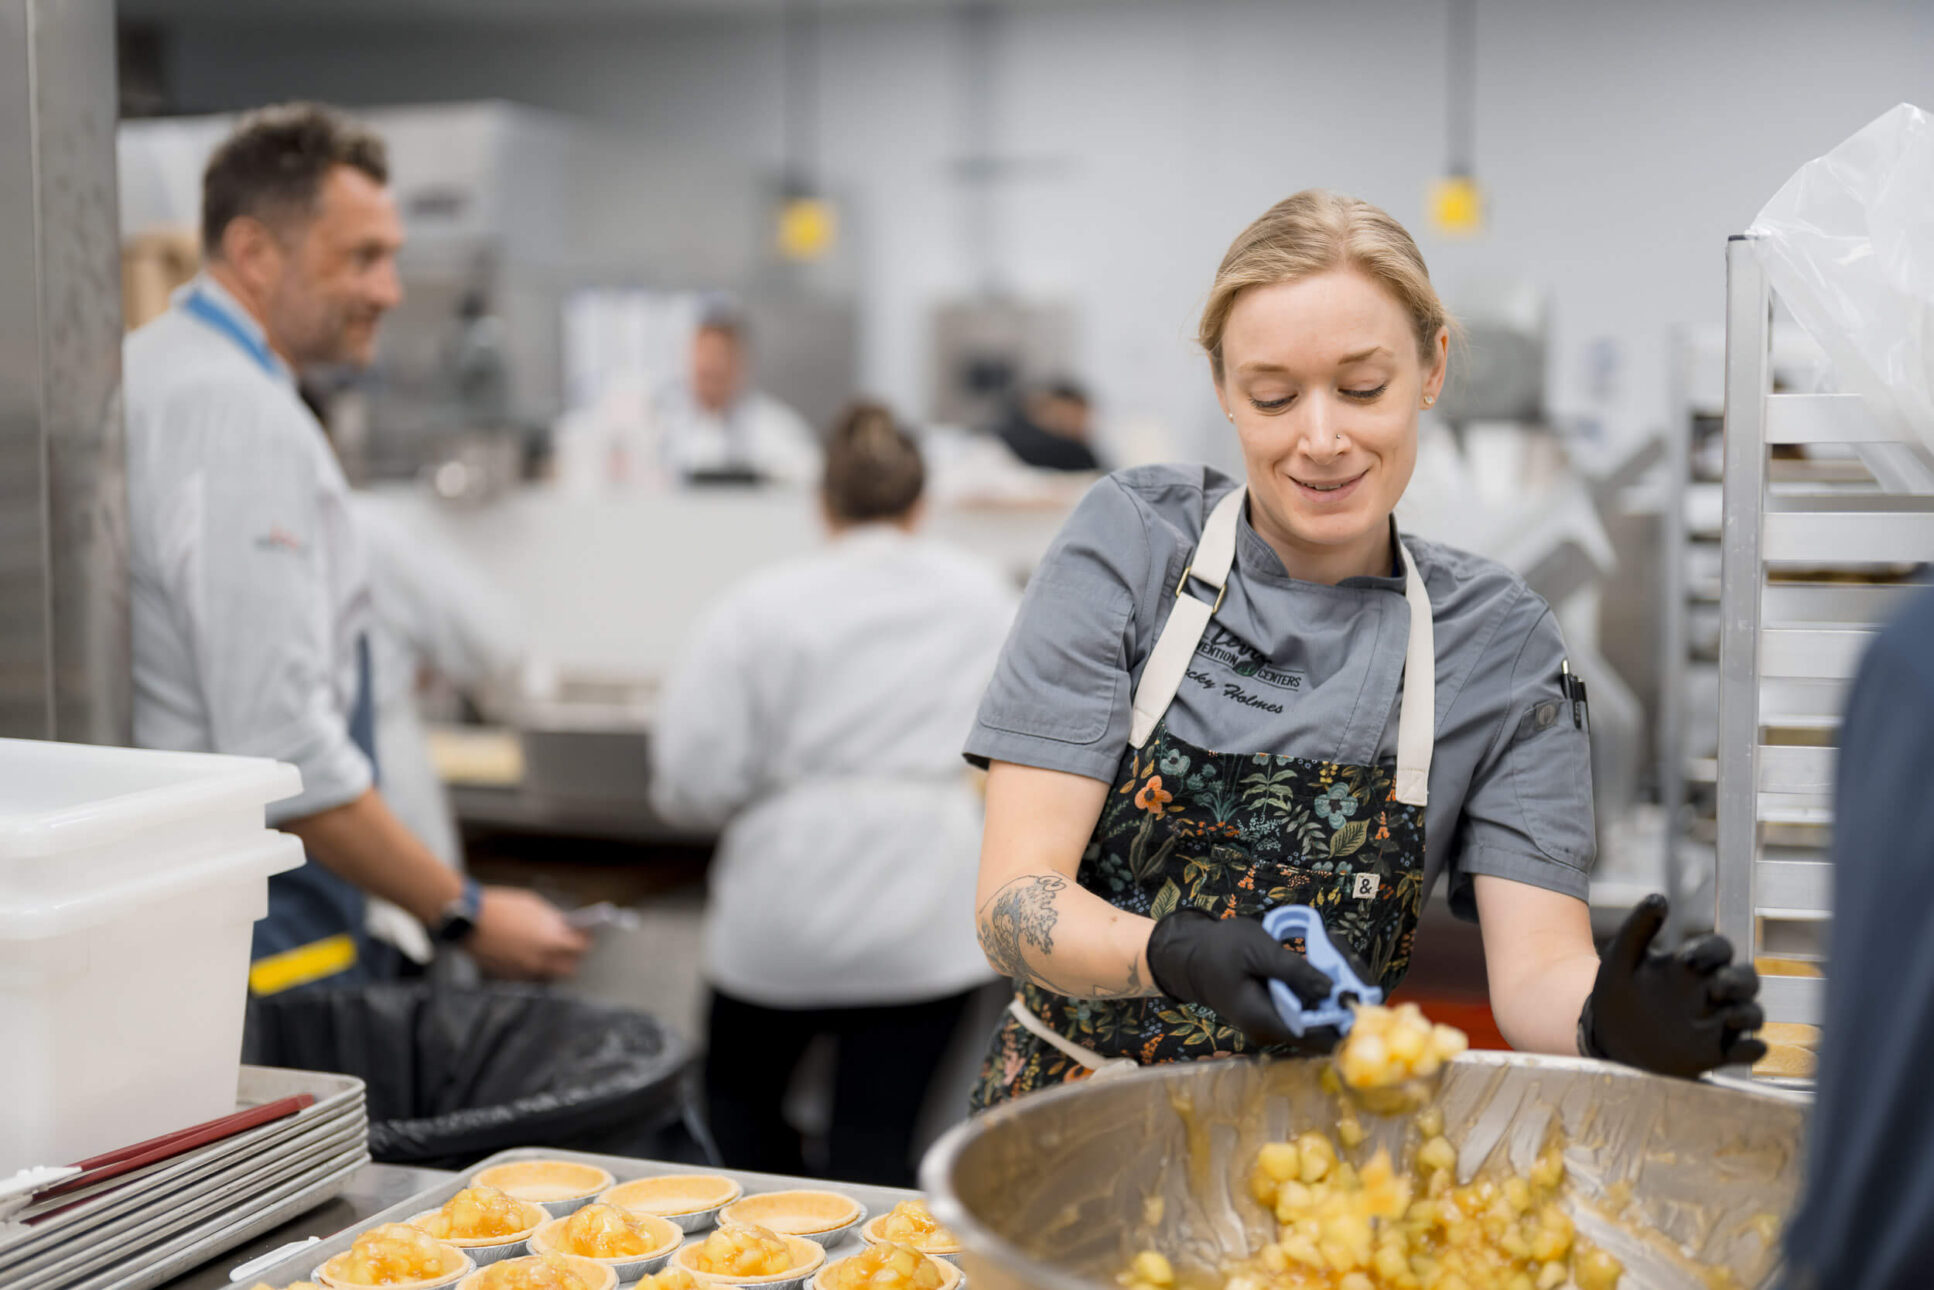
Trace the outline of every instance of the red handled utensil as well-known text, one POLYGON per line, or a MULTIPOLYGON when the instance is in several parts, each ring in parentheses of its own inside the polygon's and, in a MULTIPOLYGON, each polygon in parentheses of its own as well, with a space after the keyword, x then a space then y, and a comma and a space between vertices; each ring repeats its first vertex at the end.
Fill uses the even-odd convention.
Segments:
MULTIPOLYGON (((83 1171, 34 1194, 35 1205, 83 1190, 300 1112, 315 1103, 314 1096, 306 1093, 273 1101, 84 1160, 73 1166, 83 1171)), ((63 1211, 58 1209, 25 1220, 32 1223, 63 1211)))

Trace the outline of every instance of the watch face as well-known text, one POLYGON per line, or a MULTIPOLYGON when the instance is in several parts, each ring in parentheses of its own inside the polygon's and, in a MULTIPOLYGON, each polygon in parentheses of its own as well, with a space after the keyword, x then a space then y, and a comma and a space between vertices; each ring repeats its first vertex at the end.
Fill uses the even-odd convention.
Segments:
POLYGON ((476 927, 476 903, 467 894, 445 907, 442 917, 432 933, 438 942, 451 943, 459 941, 470 934, 476 927))

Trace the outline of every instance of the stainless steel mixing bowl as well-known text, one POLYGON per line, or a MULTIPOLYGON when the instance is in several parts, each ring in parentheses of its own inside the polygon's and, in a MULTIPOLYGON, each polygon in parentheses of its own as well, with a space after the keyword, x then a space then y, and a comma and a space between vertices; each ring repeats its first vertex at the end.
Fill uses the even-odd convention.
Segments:
MULTIPOLYGON (((963 1265, 978 1290, 1116 1290, 1115 1276, 1141 1248, 1160 1248, 1182 1268, 1208 1269, 1275 1236, 1269 1217, 1247 1194, 1246 1182, 1258 1145, 1312 1128, 1333 1130, 1339 1102, 1319 1085, 1322 1062, 1229 1060, 1153 1067, 1119 1079, 1073 1085, 1020 1098, 956 1127, 930 1150, 921 1173, 935 1213, 964 1242, 963 1265)), ((1621 1290, 1706 1290, 1704 1267, 1728 1268, 1744 1288, 1768 1285, 1777 1271, 1779 1234, 1800 1188, 1806 1098, 1740 1083, 1687 1082, 1590 1061, 1474 1052, 1448 1066, 1434 1102, 1444 1111, 1447 1136, 1460 1148, 1459 1175, 1528 1170, 1554 1123, 1566 1137, 1566 1204, 1582 1235, 1620 1257, 1628 1271, 1621 1290)), ((1410 1117, 1358 1114, 1370 1138, 1345 1157, 1362 1162, 1381 1144, 1398 1160, 1416 1140, 1410 1117)))

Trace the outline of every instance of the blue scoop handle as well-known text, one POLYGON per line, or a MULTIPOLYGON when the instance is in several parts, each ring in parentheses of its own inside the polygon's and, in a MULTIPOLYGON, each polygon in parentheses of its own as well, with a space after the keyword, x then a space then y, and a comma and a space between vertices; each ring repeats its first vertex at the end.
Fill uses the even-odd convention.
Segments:
POLYGON ((1344 997, 1352 995, 1357 1004, 1381 1004, 1383 991, 1361 980, 1329 938, 1319 911, 1308 905, 1289 905, 1269 910, 1262 918, 1263 929, 1279 943, 1299 938, 1304 942, 1306 959, 1334 982, 1330 993, 1322 1003, 1307 1008, 1283 981, 1269 981, 1271 996, 1282 1019, 1293 1036, 1302 1037, 1312 1027, 1335 1026, 1340 1034, 1348 1032, 1354 1021, 1354 1011, 1344 997))

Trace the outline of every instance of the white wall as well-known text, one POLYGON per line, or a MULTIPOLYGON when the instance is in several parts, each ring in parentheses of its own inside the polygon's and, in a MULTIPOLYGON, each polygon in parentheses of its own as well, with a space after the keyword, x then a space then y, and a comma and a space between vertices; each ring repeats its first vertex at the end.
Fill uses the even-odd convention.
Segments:
MULTIPOLYGON (((1275 198, 1312 184, 1365 195, 1421 233, 1425 184, 1443 166, 1444 5, 1435 0, 1357 0, 1349 5, 1235 0, 1018 5, 1000 27, 996 143, 1006 154, 1044 162, 1004 186, 996 206, 1006 277, 1020 293, 1071 298, 1080 306, 1082 364, 1112 418, 1155 417, 1181 431, 1180 450, 1219 456, 1222 437, 1189 334, 1215 264, 1231 235, 1275 198)), ((1934 104, 1934 6, 1897 0, 1803 4, 1771 0, 1478 0, 1477 168, 1493 212, 1487 234, 1467 244, 1420 238, 1454 310, 1463 283, 1503 276, 1528 279, 1549 293, 1554 318, 1553 395, 1559 413, 1603 412, 1618 431, 1655 427, 1666 416, 1668 335, 1722 317, 1723 244, 1794 169, 1901 99, 1934 104), (1593 404, 1583 355, 1601 337, 1617 345, 1622 374, 1607 406, 1593 404)), ((717 265, 750 263, 747 173, 773 173, 780 153, 780 25, 766 13, 575 27, 546 23, 440 28, 183 27, 173 46, 174 85, 187 107, 213 109, 300 95, 363 104, 500 96, 582 115, 625 134, 640 150, 632 191, 670 194, 683 242, 653 219, 650 253, 717 265)), ((851 280, 863 304, 862 385, 916 412, 926 404, 928 305, 970 284, 954 162, 962 141, 960 27, 945 11, 835 8, 823 22, 823 162, 852 234, 851 280)), ((624 212, 601 212, 622 236, 624 212)))

